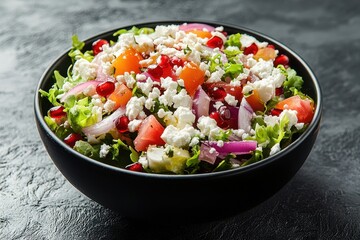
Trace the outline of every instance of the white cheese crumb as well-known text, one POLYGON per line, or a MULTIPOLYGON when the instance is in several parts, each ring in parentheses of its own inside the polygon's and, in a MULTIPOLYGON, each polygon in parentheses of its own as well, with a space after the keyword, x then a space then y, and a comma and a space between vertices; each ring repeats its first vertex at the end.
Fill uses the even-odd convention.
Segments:
POLYGON ((110 146, 106 144, 102 144, 100 148, 100 150, 99 154, 100 158, 105 158, 107 154, 108 154, 111 147, 110 146))
POLYGON ((114 109, 116 104, 117 103, 113 101, 109 99, 105 102, 104 107, 105 112, 112 112, 114 109))
POLYGON ((130 121, 128 125, 129 132, 134 132, 138 130, 142 122, 142 120, 135 119, 131 121, 130 121))
POLYGON ((236 100, 234 96, 230 94, 227 94, 225 98, 225 100, 228 104, 232 106, 236 106, 238 102, 238 100, 236 100))
POLYGON ((145 102, 145 97, 140 97, 140 98, 133 96, 129 101, 126 106, 126 114, 128 117, 130 121, 136 119, 139 114, 143 111, 143 107, 145 102))

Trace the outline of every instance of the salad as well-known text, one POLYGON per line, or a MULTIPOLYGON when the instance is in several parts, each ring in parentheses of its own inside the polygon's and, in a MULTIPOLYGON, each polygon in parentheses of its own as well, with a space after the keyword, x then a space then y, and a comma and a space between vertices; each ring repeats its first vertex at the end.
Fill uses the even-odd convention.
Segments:
POLYGON ((54 84, 48 91, 40 90, 42 97, 46 97, 52 105, 44 119, 53 132, 70 147, 88 157, 133 171, 153 173, 174 174, 192 174, 221 171, 245 166, 264 159, 282 150, 303 132, 312 120, 314 113, 314 101, 302 91, 303 80, 292 67, 289 58, 267 42, 263 42, 245 33, 228 34, 221 26, 215 27, 198 23, 185 23, 181 25, 159 25, 154 28, 142 28, 120 29, 113 34, 115 41, 100 38, 92 43, 92 49, 85 49, 85 43, 79 40, 75 34, 72 38, 72 48, 68 54, 72 61, 65 76, 58 71, 54 71, 54 84))

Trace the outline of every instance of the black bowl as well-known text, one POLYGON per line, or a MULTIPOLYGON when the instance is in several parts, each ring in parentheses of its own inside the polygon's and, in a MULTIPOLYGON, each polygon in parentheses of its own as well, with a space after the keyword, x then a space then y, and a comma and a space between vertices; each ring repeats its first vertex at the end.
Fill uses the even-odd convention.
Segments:
MULTIPOLYGON (((245 167, 221 172, 193 175, 164 175, 133 172, 103 163, 84 156, 64 144, 49 128, 43 119, 51 105, 45 98, 41 98, 38 89, 48 90, 54 82, 53 77, 54 70, 58 70, 66 76, 66 71, 71 62, 66 52, 56 59, 43 75, 36 90, 35 101, 35 114, 37 126, 42 140, 52 160, 65 177, 79 190, 84 194, 95 201, 130 218, 148 220, 210 220, 233 215, 253 207, 267 199, 275 193, 289 181, 296 173, 309 155, 319 131, 322 107, 321 91, 317 79, 307 64, 295 53, 287 47, 272 38, 246 28, 219 23, 206 22, 206 24, 217 26, 224 26, 224 30, 230 34, 238 32, 246 33, 255 37, 261 41, 266 41, 274 45, 282 53, 286 54, 289 58, 293 67, 304 80, 304 91, 316 101, 316 110, 313 120, 305 132, 285 149, 274 155, 264 160, 245 167)), ((100 38, 115 40, 112 35, 116 29, 98 35, 86 40, 86 48, 90 49, 92 42, 100 38)), ((156 25, 181 24, 179 20, 136 24, 139 27, 155 27, 156 25)), ((121 28, 131 28, 131 26, 125 26, 121 28)))

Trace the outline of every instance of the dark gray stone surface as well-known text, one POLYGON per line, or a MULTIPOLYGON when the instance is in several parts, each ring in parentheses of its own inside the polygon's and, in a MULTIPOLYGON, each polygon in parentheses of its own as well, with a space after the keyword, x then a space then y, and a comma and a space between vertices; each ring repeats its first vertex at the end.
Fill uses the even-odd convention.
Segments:
MULTIPOLYGON (((360 2, 347 0, 339 1, 302 1, 298 0, 284 1, 247 1, 226 0, 209 2, 205 0, 189 1, 80 1, 51 1, 1 0, 0 5, 0 83, 0 239, 222 239, 360 239, 360 53, 360 2), (209 223, 167 226, 161 226, 156 223, 139 223, 131 221, 97 204, 85 197, 67 182, 49 158, 41 142, 35 126, 33 111, 34 89, 46 67, 60 54, 70 46, 70 36, 75 33, 82 39, 119 26, 143 21, 167 19, 192 19, 213 20, 245 26, 275 37, 301 55, 314 70, 322 86, 324 97, 324 112, 321 131, 311 154, 294 179, 273 197, 257 207, 231 218, 209 223)), ((230 204, 237 204, 235 199, 230 204)))

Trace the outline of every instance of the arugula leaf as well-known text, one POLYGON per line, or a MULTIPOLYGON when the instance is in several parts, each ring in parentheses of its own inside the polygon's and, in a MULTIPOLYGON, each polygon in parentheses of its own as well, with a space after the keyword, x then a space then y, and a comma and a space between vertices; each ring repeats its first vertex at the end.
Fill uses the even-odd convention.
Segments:
POLYGON ((237 46, 240 50, 241 46, 241 41, 240 43, 241 34, 239 33, 234 34, 230 35, 228 39, 225 43, 225 47, 232 46, 237 46))

